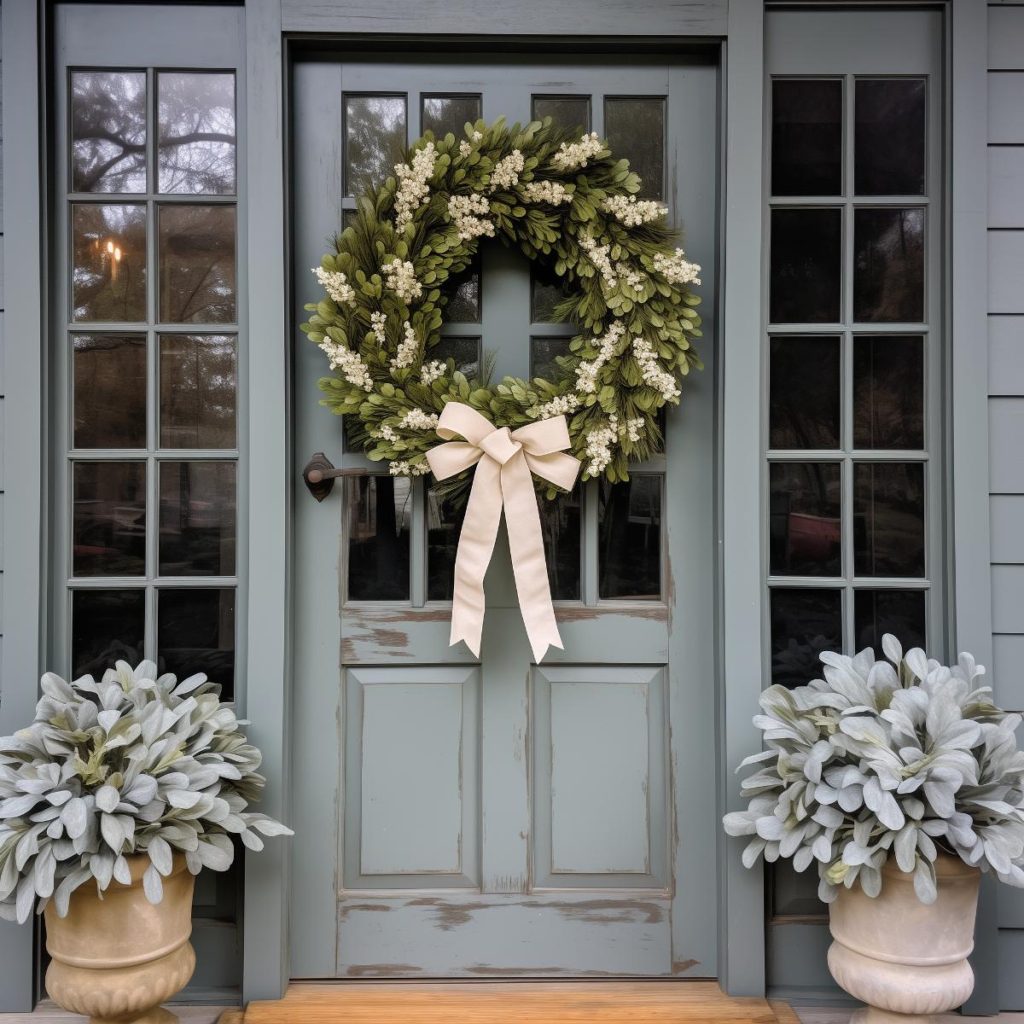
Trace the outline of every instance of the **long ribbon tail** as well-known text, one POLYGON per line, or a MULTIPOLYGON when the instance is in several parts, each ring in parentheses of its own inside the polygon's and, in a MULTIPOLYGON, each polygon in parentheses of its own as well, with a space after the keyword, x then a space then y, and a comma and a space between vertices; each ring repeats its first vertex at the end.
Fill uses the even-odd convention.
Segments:
POLYGON ((485 608, 484 579, 492 554, 501 518, 502 500, 499 465, 492 458, 484 457, 478 462, 459 539, 455 566, 450 645, 454 645, 463 639, 475 656, 479 657, 485 608))
POLYGON ((519 604, 535 661, 540 664, 549 646, 563 648, 554 613, 543 546, 543 537, 537 500, 526 456, 521 452, 501 466, 501 481, 509 543, 519 604))

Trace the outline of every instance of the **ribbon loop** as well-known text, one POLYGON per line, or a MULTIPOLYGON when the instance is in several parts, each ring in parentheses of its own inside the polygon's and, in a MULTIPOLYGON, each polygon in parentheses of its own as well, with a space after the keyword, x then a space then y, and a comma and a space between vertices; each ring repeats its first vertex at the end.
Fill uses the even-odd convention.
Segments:
POLYGON ((492 553, 503 509, 505 514, 517 593, 530 644, 538 664, 550 645, 562 649, 549 587, 540 518, 531 473, 565 490, 571 490, 580 469, 579 460, 565 453, 571 443, 564 415, 534 422, 510 432, 507 427, 497 428, 483 415, 461 402, 448 402, 439 418, 437 433, 445 442, 428 451, 426 457, 435 477, 441 481, 477 465, 456 556, 450 645, 463 639, 475 655, 479 656, 485 606, 483 581, 492 553))

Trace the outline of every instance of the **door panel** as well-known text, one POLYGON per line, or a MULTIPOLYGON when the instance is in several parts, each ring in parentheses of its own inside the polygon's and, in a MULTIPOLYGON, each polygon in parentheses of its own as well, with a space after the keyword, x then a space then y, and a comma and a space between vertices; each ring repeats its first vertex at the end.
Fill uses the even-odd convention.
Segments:
MULTIPOLYGON (((704 373, 692 380, 683 406, 666 413, 665 452, 639 467, 631 482, 611 487, 592 481, 541 510, 563 650, 532 666, 502 528, 486 580, 487 612, 479 661, 462 645, 449 649, 451 571, 461 518, 425 479, 393 479, 359 453, 344 451, 338 425, 312 398, 324 369, 320 352, 299 340, 296 355, 296 465, 317 449, 358 472, 316 509, 301 487, 296 491, 296 757, 315 834, 298 833, 293 918, 296 977, 714 974, 714 722, 712 531, 713 308, 706 299, 704 373), (323 819, 340 798, 337 823, 323 819)), ((663 197, 676 224, 684 213, 687 249, 705 265, 703 295, 714 296, 717 68, 708 60, 672 65, 662 58, 624 62, 578 56, 542 64, 505 56, 470 57, 462 64, 344 58, 295 65, 295 316, 314 293, 307 268, 317 265, 331 227, 342 222, 367 176, 391 172, 401 145, 418 138, 423 124, 460 134, 466 117, 528 121, 534 112, 581 120, 650 171, 650 194, 663 197)), ((549 315, 558 287, 515 251, 486 242, 448 309, 441 347, 493 365, 491 380, 534 373, 576 332, 549 315)))

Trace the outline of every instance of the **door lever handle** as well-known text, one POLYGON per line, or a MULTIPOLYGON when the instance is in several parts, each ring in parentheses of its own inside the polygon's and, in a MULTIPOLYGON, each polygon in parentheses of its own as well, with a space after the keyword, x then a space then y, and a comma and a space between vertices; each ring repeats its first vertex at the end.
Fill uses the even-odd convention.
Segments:
POLYGON ((335 479, 339 477, 355 477, 367 475, 365 470, 361 468, 337 469, 322 451, 313 454, 303 471, 303 479, 307 488, 311 494, 318 502, 322 502, 333 490, 335 479))

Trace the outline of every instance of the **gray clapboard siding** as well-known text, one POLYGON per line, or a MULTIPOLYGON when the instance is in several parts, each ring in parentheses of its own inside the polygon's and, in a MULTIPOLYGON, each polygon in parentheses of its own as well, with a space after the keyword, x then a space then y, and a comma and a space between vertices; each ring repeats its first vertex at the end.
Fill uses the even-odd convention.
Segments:
POLYGON ((989 143, 1001 145, 1024 143, 1024 72, 1008 72, 996 71, 989 74, 989 143))
MULTIPOLYGON (((993 638, 993 663, 989 667, 991 680, 999 680, 999 700, 1002 705, 1013 710, 1024 711, 1024 680, 1021 676, 1020 666, 1024 663, 1024 634, 996 634, 993 638)), ((1024 911, 1015 918, 1016 927, 1024 927, 1024 911)))
POLYGON ((989 183, 988 225, 992 228, 1024 228, 1024 190, 1020 187, 1024 177, 1024 146, 998 146, 990 148, 988 153, 989 183))
MULTIPOLYGON (((1024 397, 1001 397, 991 397, 989 406, 990 452, 990 491, 994 494, 1024 494, 1024 458, 1021 451, 1021 441, 1024 436, 1024 397)), ((1024 262, 1021 262, 1021 273, 1024 277, 1024 262)))
POLYGON ((1009 564, 1020 564, 1024 562, 1024 495, 992 495, 990 509, 992 563, 1009 564))
POLYGON ((1024 69, 1024 11, 1017 5, 991 5, 989 12, 989 57, 988 62, 990 70, 1024 69))
POLYGON ((993 616, 993 629, 995 633, 1024 634, 1024 565, 992 565, 993 616))
MULTIPOLYGON (((989 317, 988 329, 989 343, 989 396, 1024 396, 1024 315, 989 317)), ((1024 166, 1017 184, 1017 188, 1024 194, 1024 166)))
MULTIPOLYGON (((989 312, 993 314, 1015 314, 1024 312, 1024 296, 1021 289, 1021 279, 1024 268, 1024 231, 1000 230, 991 230, 989 234, 988 248, 989 296, 989 312)), ((1022 108, 1024 108, 1024 96, 1022 96, 1022 108)))

